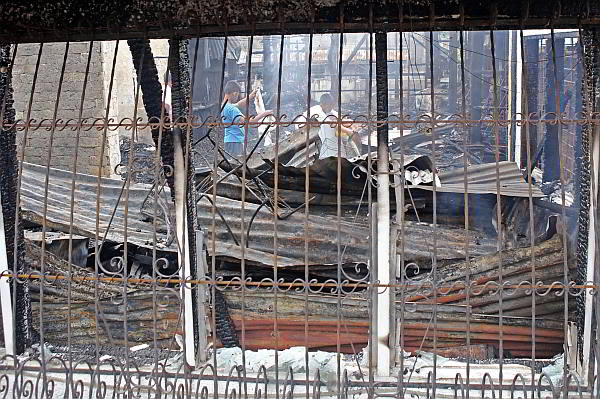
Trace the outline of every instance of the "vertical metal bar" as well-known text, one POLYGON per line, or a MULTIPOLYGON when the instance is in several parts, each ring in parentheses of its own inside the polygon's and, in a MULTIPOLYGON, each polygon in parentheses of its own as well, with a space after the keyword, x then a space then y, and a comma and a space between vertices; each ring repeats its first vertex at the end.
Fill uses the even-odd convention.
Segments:
MULTIPOLYGON (((48 143, 48 147, 46 167, 46 173, 44 185, 44 196, 41 246, 40 267, 40 274, 45 277, 45 261, 46 243, 47 221, 48 204, 49 178, 53 143, 54 139, 54 135, 56 128, 58 112, 64 79, 64 75, 66 67, 70 45, 70 42, 66 42, 60 76, 57 91, 50 135, 48 143)), ((44 335, 44 324, 43 320, 44 310, 44 284, 46 280, 43 277, 40 281, 39 314, 40 332, 40 352, 42 364, 42 373, 44 380, 44 386, 46 386, 46 357, 44 349, 45 342, 44 335)), ((25 141, 22 146, 25 147, 25 141)))
MULTIPOLYGON (((557 154, 559 158, 559 175, 561 190, 561 216, 563 225, 562 230, 563 256, 563 282, 565 289, 563 293, 564 305, 564 341, 565 359, 563 366, 563 397, 567 398, 568 392, 567 380, 568 370, 568 328, 569 311, 568 307, 570 290, 569 287, 567 242, 568 238, 567 234, 568 224, 565 207, 565 191, 564 160, 561 154, 561 146, 563 133, 562 126, 562 120, 560 103, 559 74, 557 63, 557 52, 554 34, 554 28, 551 22, 552 60, 554 77, 555 102, 558 134, 558 138, 557 154)), ((564 55, 564 38, 560 41, 562 49, 560 53, 564 55)))
MULTIPOLYGON (((185 169, 186 173, 185 186, 186 208, 188 205, 190 196, 196 188, 194 184, 194 158, 192 142, 192 126, 194 122, 193 109, 193 101, 196 75, 197 71, 198 51, 200 40, 196 40, 195 44, 189 95, 187 99, 187 104, 188 108, 186 120, 187 124, 186 128, 185 151, 185 169), (190 178, 190 173, 193 173, 190 178)), ((186 317, 191 317, 192 324, 196 321, 195 325, 197 332, 192 331, 195 353, 194 355, 196 367, 205 360, 206 342, 206 329, 204 328, 205 318, 204 310, 205 292, 205 288, 201 282, 195 287, 191 283, 189 287, 192 305, 196 302, 194 312, 186 317), (192 295, 196 289, 196 296, 192 295)), ((205 268, 205 259, 200 257, 203 252, 203 232, 196 230, 197 220, 196 209, 187 209, 186 220, 191 216, 196 218, 195 224, 187 224, 188 230, 186 233, 188 240, 191 240, 190 228, 194 230, 194 244, 195 254, 190 251, 187 254, 190 265, 191 274, 188 278, 199 281, 204 279, 206 271, 205 268), (195 256, 195 268, 192 264, 192 256, 195 256)), ((195 195, 193 195, 194 206, 196 206, 195 195)))
MULTIPOLYGON (((213 369, 218 371, 217 352, 218 351, 214 350, 217 346, 216 321, 216 314, 217 310, 216 301, 217 290, 216 283, 216 210, 217 198, 218 168, 219 144, 216 140, 213 157, 212 181, 213 180, 212 190, 211 225, 211 242, 212 246, 211 269, 211 297, 213 305, 211 325, 212 327, 213 349, 213 369)), ((222 60, 221 69, 221 78, 219 92, 219 101, 223 100, 223 94, 228 44, 228 23, 226 18, 225 23, 225 33, 222 60)), ((215 399, 219 398, 218 387, 218 380, 214 377, 213 384, 213 394, 215 399)), ((217 116, 220 123, 222 121, 220 112, 217 116)), ((242 185, 242 195, 244 195, 244 188, 242 185)))
MULTIPOLYGON (((246 195, 247 153, 249 129, 249 101, 246 101, 246 107, 244 127, 243 162, 242 167, 242 177, 241 216, 240 221, 242 234, 240 243, 241 247, 241 261, 242 301, 242 332, 241 336, 242 362, 246 366, 245 343, 245 315, 246 273, 245 252, 247 236, 243 233, 246 231, 245 226, 245 209, 246 195)), ((255 29, 255 24, 252 27, 252 33, 249 39, 246 86, 246 96, 249 95, 251 76, 251 66, 255 29)), ((243 367, 244 387, 244 399, 247 399, 246 367, 243 367)))
MULTIPOLYGON (((403 83, 404 77, 403 71, 404 65, 403 59, 404 55, 402 41, 404 33, 404 0, 399 0, 399 16, 400 28, 398 34, 400 37, 399 60, 399 87, 400 85, 399 109, 400 125, 399 123, 400 137, 400 173, 395 175, 395 194, 399 199, 396 197, 396 222, 400 229, 400 238, 401 242, 400 255, 400 265, 399 265, 401 285, 400 296, 400 316, 399 331, 395 333, 400 336, 399 344, 400 354, 400 361, 399 383, 397 395, 398 399, 404 399, 405 394, 404 389, 404 373, 403 375, 405 357, 404 354, 404 337, 405 298, 406 294, 405 279, 405 214, 404 210, 405 202, 404 192, 405 188, 404 184, 405 180, 403 133, 405 128, 404 123, 404 87, 403 83)), ((392 306, 396 307, 396 289, 393 289, 392 300, 392 306)), ((397 282, 397 270, 395 270, 396 278, 393 283, 397 282)))
MULTIPOLYGON (((15 212, 15 228, 14 245, 13 274, 16 275, 19 269, 18 264, 19 258, 18 254, 19 240, 19 235, 16 233, 19 231, 20 211, 20 202, 22 182, 22 177, 25 145, 22 145, 18 160, 18 169, 17 190, 15 212)), ((28 103, 27 114, 25 121, 26 125, 22 140, 23 143, 26 143, 31 124, 31 114, 36 85, 39 72, 40 63, 43 50, 43 43, 40 43, 36 63, 30 95, 28 103)), ((18 304, 17 300, 23 300, 17 296, 18 290, 17 278, 13 278, 12 297, 15 310, 13 313, 13 327, 18 328, 23 325, 23 319, 29 315, 17 315, 18 304), (22 320, 17 320, 18 316, 22 320)), ((17 336, 15 339, 15 352, 18 353, 25 349, 26 341, 25 336, 21 339, 17 336)), ((21 331, 21 333, 26 333, 26 331, 21 331)))
POLYGON ((279 63, 277 89, 277 102, 276 106, 277 122, 275 132, 275 157, 274 184, 274 213, 273 217, 274 223, 274 268, 273 273, 275 286, 274 287, 274 320, 275 349, 276 399, 279 399, 279 356, 278 312, 278 291, 279 289, 278 282, 278 213, 279 209, 278 204, 279 157, 279 144, 280 132, 281 112, 281 98, 282 76, 284 48, 284 44, 283 23, 280 23, 281 34, 280 38, 279 63))
POLYGON ((374 315, 377 303, 376 298, 377 291, 376 282, 376 253, 374 246, 376 241, 375 234, 376 207, 373 203, 372 192, 372 186, 370 179, 373 174, 371 142, 373 125, 372 101, 373 79, 373 3, 369 3, 369 69, 368 94, 367 127, 368 131, 367 138, 368 149, 367 156, 367 187, 369 220, 369 250, 370 272, 370 280, 369 297, 371 301, 369 308, 369 335, 368 339, 369 377, 369 390, 368 395, 369 399, 374 398, 374 362, 376 354, 374 346, 375 327, 374 315))
POLYGON ((310 156, 309 152, 310 136, 312 125, 309 125, 311 104, 312 74, 312 60, 315 10, 311 11, 311 19, 307 63, 307 122, 306 127, 305 150, 306 156, 305 163, 305 174, 304 201, 305 205, 304 230, 304 247, 305 251, 304 256, 304 267, 305 319, 304 328, 305 350, 305 377, 306 381, 305 388, 306 399, 309 399, 310 379, 308 344, 309 330, 309 294, 310 290, 309 281, 309 258, 308 254, 309 246, 309 218, 310 206, 309 202, 310 182, 310 173, 309 162, 310 156))
MULTIPOLYGON (((598 235, 597 194, 598 196, 597 177, 598 163, 600 152, 600 142, 597 137, 593 133, 593 122, 586 121, 586 129, 579 125, 578 134, 589 134, 591 143, 590 147, 590 180, 591 184, 590 193, 590 208, 588 216, 589 220, 587 266, 586 285, 590 283, 595 284, 594 278, 596 266, 596 259, 598 251, 598 235)), ((590 363, 592 347, 592 325, 594 317, 593 313, 594 303, 594 296, 590 290, 586 288, 585 295, 585 311, 584 328, 583 359, 584 375, 588 384, 594 384, 595 368, 590 363)), ((586 54, 583 41, 584 35, 581 26, 578 27, 578 45, 581 62, 581 68, 582 82, 578 85, 583 91, 580 97, 582 104, 580 105, 585 111, 583 118, 587 119, 593 111, 593 104, 592 106, 593 95, 586 66, 586 54), (583 101, 586 101, 585 108, 583 108, 583 101)))
POLYGON ((70 210, 69 220, 68 261, 67 301, 68 310, 67 325, 67 335, 68 357, 69 367, 72 368, 72 333, 71 329, 72 313, 71 309, 72 303, 71 289, 72 275, 73 228, 74 218, 75 194, 75 185, 77 170, 78 153, 84 104, 87 85, 94 42, 90 40, 86 66, 80 102, 79 106, 78 123, 75 141, 75 146, 71 187, 70 210))
MULTIPOLYGON (((531 392, 532 398, 535 393, 536 341, 536 291, 532 289, 531 306, 531 345, 532 349, 531 356, 531 392)), ((525 134, 526 142, 524 143, 527 155, 526 164, 527 170, 530 171, 532 167, 532 148, 530 144, 531 124, 529 116, 529 101, 522 101, 522 127, 525 134)), ((523 25, 519 31, 521 46, 521 57, 523 61, 522 68, 522 80, 523 84, 521 88, 524 98, 529 98, 528 72, 530 67, 526 63, 526 48, 524 38, 523 25)), ((528 187, 529 225, 530 231, 534 232, 533 187, 532 173, 528 173, 527 179, 528 187)), ((536 284, 536 272, 535 253, 534 249, 535 243, 535 234, 530 234, 531 272, 531 284, 534 288, 536 284)), ((525 16, 520 24, 523 24, 525 16)), ((524 14, 527 15, 527 9, 524 14)))
MULTIPOLYGON (((109 122, 110 107, 114 82, 119 45, 119 40, 116 40, 113 58, 109 86, 106 103, 106 109, 104 117, 104 124, 100 152, 99 168, 97 177, 96 200, 96 209, 94 245, 94 291, 95 295, 94 304, 95 336, 95 361, 98 365, 100 356, 99 351, 100 342, 99 341, 99 329, 98 325, 99 315, 99 288, 100 256, 99 252, 100 248, 98 244, 100 237, 100 219, 101 197, 102 185, 101 183, 106 141, 109 122)), ((155 250, 155 244, 152 249, 155 250)))
MULTIPOLYGON (((495 21, 492 21, 492 29, 490 29, 490 35, 493 81, 493 121, 492 127, 495 139, 495 150, 496 192, 497 244, 498 258, 499 300, 499 396, 502 397, 503 387, 503 361, 504 357, 503 328, 503 274, 502 249, 503 243, 502 239, 503 235, 502 230, 502 204, 500 188, 500 176, 499 172, 500 152, 499 121, 498 86, 496 60, 494 33, 495 31, 494 27, 495 21)), ((496 3, 494 3, 492 10, 492 19, 497 15, 496 3)))
POLYGON ((343 117, 341 108, 342 98, 342 67, 344 39, 344 16, 345 6, 343 2, 340 5, 340 33, 339 48, 337 89, 338 111, 337 142, 336 183, 336 219, 337 235, 336 239, 337 249, 337 304, 336 337, 336 358, 337 368, 336 372, 337 380, 337 393, 338 399, 340 399, 342 394, 341 389, 342 372, 341 367, 341 325, 342 281, 341 239, 341 141, 343 117))
MULTIPOLYGON (((128 331, 128 308, 127 304, 128 298, 128 272, 127 268, 128 262, 128 238, 129 194, 133 170, 134 153, 130 153, 128 160, 126 180, 124 187, 124 210, 123 233, 124 242, 123 245, 122 270, 123 276, 123 302, 125 306, 123 307, 124 313, 123 325, 124 331, 124 355, 125 371, 130 372, 129 342, 128 331)), ((137 84, 135 92, 134 101, 133 124, 130 137, 130 151, 134 151, 135 140, 137 136, 138 112, 138 106, 141 89, 142 73, 146 51, 142 51, 140 58, 140 67, 137 76, 137 84)), ((126 379, 126 388, 128 395, 132 394, 131 379, 126 379)), ((144 36, 144 40, 148 39, 144 36)), ((114 205, 117 207, 118 203, 114 205)))
MULTIPOLYGON (((435 119, 436 112, 435 109, 435 94, 433 84, 430 91, 431 111, 431 138, 432 148, 433 190, 433 246, 432 269, 433 299, 433 334, 434 338, 433 347, 433 370, 432 377, 433 381, 432 396, 435 399, 437 384, 437 293, 437 227, 437 193, 436 189, 437 167, 436 142, 435 119)), ((433 83, 434 77, 433 40, 433 31, 435 16, 434 4, 431 2, 429 20, 430 24, 429 37, 429 44, 430 78, 433 83)))
MULTIPOLYGON (((470 236, 469 209, 468 180, 468 175, 467 171, 468 165, 468 156, 463 156, 464 211, 465 225, 465 261, 467 262, 466 277, 466 342, 467 348, 470 348, 471 342, 471 306, 470 302, 471 298, 471 287, 470 254, 469 250, 470 236)), ((463 1, 459 5, 460 10, 461 30, 459 31, 460 53, 461 94, 461 114, 463 120, 467 121, 467 109, 465 71, 464 31, 464 22, 465 14, 463 1)), ((469 352, 466 364, 466 399, 470 398, 470 388, 471 356, 469 352)), ((465 121, 462 127, 463 135, 463 155, 468 154, 469 130, 468 125, 465 121)))
MULTIPOLYGON (((166 86, 168 82, 164 80, 165 90, 162 91, 160 111, 160 117, 158 131, 158 135, 156 141, 156 150, 154 158, 154 178, 156 190, 153 203, 152 233, 153 237, 152 256, 152 312, 153 334, 154 366, 153 372, 159 373, 159 354, 157 328, 157 321, 158 317, 157 308, 157 290, 158 284, 157 279, 163 276, 159 276, 159 266, 158 262, 162 262, 157 259, 157 234, 158 226, 157 222, 158 204, 158 198, 160 194, 161 175, 164 173, 166 182, 166 174, 171 173, 173 171, 162 170, 161 157, 163 136, 166 122, 165 117, 166 110, 165 108, 167 91, 166 86)), ((165 79, 168 79, 170 73, 168 61, 165 73, 165 79)))
POLYGON ((378 280, 383 292, 378 295, 377 318, 378 337, 377 353, 377 375, 382 376, 389 376, 390 369, 389 326, 390 299, 389 276, 389 263, 390 251, 389 244, 390 222, 389 183, 389 159, 388 136, 388 84, 387 61, 387 34, 383 32, 376 32, 375 36, 376 54, 377 119, 377 202, 378 206, 377 215, 377 260, 378 280))

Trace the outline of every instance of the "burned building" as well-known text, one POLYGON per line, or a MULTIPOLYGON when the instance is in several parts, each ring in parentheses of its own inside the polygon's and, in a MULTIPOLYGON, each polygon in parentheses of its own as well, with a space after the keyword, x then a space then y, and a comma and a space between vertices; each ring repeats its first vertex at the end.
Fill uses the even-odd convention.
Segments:
POLYGON ((22 397, 18 371, 32 362, 39 378, 54 380, 57 369, 76 377, 89 364, 92 395, 96 372, 126 378, 110 387, 132 395, 144 377, 153 389, 190 394, 228 392, 231 381, 266 385, 265 390, 293 387, 344 395, 385 395, 391 383, 393 394, 448 394, 475 390, 516 393, 516 381, 531 392, 593 392, 598 358, 596 343, 597 275, 596 258, 597 146, 598 6, 532 1, 484 4, 470 1, 326 2, 310 3, 224 0, 217 8, 201 2, 144 3, 71 2, 57 11, 49 4, 0 4, 2 121, 8 150, 0 183, 6 247, 0 246, 0 290, 6 353, 0 375, 22 397))

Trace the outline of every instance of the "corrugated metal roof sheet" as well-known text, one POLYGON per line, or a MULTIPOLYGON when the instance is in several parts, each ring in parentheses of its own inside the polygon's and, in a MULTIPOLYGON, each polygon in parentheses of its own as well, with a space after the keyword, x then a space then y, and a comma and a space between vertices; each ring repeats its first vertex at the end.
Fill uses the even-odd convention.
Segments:
MULTIPOLYGON (((496 163, 487 163, 469 166, 467 169, 468 191, 469 194, 497 194, 497 187, 496 180, 499 175, 500 183, 500 194, 505 196, 529 198, 529 187, 516 163, 508 161, 502 161, 498 163, 498 175, 496 169, 496 163)), ((465 193, 464 178, 464 168, 457 168, 437 174, 442 185, 435 188, 437 192, 454 193, 465 193)), ((545 196, 537 186, 532 186, 532 196, 536 198, 545 196)), ((423 186, 417 186, 417 188, 431 191, 433 187, 423 186)))
MULTIPOLYGON (((244 234, 252 216, 256 212, 249 234, 248 243, 244 256, 249 263, 266 266, 274 265, 274 217, 270 210, 255 204, 246 203, 244 215, 244 234)), ((115 209, 124 182, 117 179, 101 178, 99 218, 99 236, 115 242, 123 242, 125 237, 125 205, 123 197, 115 209), (109 229, 109 222, 114 211, 114 219, 109 229)), ((311 207, 307 234, 309 242, 309 264, 334 264, 338 262, 336 217, 319 215, 319 207, 311 207)), ((296 213, 286 219, 277 221, 277 236, 278 266, 304 266, 305 241, 304 214, 296 213)), ((96 229, 97 176, 77 174, 75 186, 75 199, 73 233, 94 238, 96 229)), ((71 192, 72 173, 56 169, 50 169, 47 222, 51 228, 68 232, 70 221, 69 207, 71 192)), ((154 233, 153 223, 139 211, 150 187, 146 185, 132 184, 129 189, 128 196, 127 238, 129 243, 152 249, 154 233)), ((46 167, 24 163, 21 198, 21 207, 25 219, 41 224, 44 205, 44 187, 46 167)), ((363 218, 355 221, 344 218, 341 222, 342 263, 367 262, 369 257, 369 225, 363 218)), ((423 223, 405 222, 405 251, 406 259, 430 261, 433 249, 428 241, 434 231, 431 225, 423 223)), ((437 253, 438 259, 452 259, 464 257, 465 235, 462 229, 437 226, 438 242, 437 253)), ((216 214, 216 256, 234 260, 241 259, 241 249, 234 241, 220 217, 216 214)), ((217 196, 216 206, 240 243, 241 234, 241 202, 217 196)), ((470 232, 470 252, 474 256, 495 252, 495 241, 479 233, 470 232)), ((208 230, 210 238, 213 219, 213 207, 205 196, 199 201, 198 210, 199 226, 208 230)), ((166 231, 160 222, 156 236, 158 242, 166 242, 166 231)), ((165 251, 176 251, 175 245, 171 244, 165 251)), ((209 240, 208 250, 213 250, 209 240)))

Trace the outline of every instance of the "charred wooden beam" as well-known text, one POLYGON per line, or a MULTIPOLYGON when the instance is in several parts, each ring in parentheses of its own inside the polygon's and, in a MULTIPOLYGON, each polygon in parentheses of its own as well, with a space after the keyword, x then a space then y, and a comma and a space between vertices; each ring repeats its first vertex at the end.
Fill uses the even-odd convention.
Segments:
MULTIPOLYGON (((32 280, 31 285, 31 289, 37 292, 40 284, 44 284, 44 291, 48 290, 52 290, 49 296, 60 302, 66 303, 70 288, 72 301, 88 301, 93 302, 96 297, 95 283, 93 270, 78 266, 73 264, 69 266, 68 262, 46 249, 44 257, 44 268, 47 275, 53 276, 53 278, 48 278, 43 282, 40 280, 32 280)), ((42 253, 41 247, 35 243, 26 239, 25 242, 25 259, 33 271, 41 271, 41 266, 40 262, 42 253)), ((98 281, 98 299, 102 299, 114 297, 120 295, 123 291, 123 287, 118 283, 110 284, 102 281, 98 281)), ((52 299, 44 299, 52 302, 52 299)))
MULTIPOLYGON (((162 113, 168 117, 166 110, 162 110, 163 93, 150 43, 149 39, 129 39, 128 43, 132 56, 133 63, 137 76, 137 80, 141 90, 143 104, 149 121, 156 122, 160 120, 162 113)), ((174 163, 173 152, 173 138, 168 128, 162 128, 162 136, 159 143, 160 127, 156 127, 152 129, 152 135, 156 148, 161 148, 161 160, 164 168, 173 168, 174 163)), ((174 196, 174 178, 173 173, 165 173, 168 184, 171 190, 171 195, 174 196)))
MULTIPOLYGON (((546 45, 547 54, 546 69, 546 113, 553 113, 548 119, 558 118, 557 111, 557 103, 561 112, 563 105, 563 101, 565 101, 562 83, 564 79, 564 39, 556 39, 552 45, 549 40, 546 45), (559 85, 558 89, 555 84, 559 85), (559 97, 557 99, 557 92, 559 97)), ((546 123, 546 136, 544 142, 544 159, 543 182, 557 181, 560 177, 560 147, 559 124, 546 123)))
MULTIPOLYGON (((2 211, 4 222, 8 268, 14 273, 19 274, 27 273, 27 267, 24 261, 24 251, 23 232, 20 221, 20 211, 17 211, 17 190, 18 168, 16 149, 16 142, 15 113, 13 95, 11 62, 12 54, 10 45, 1 45, 0 50, 0 120, 2 124, 0 129, 0 186, 2 211)), ((27 281, 14 283, 11 280, 11 288, 17 292, 12 292, 17 302, 12 304, 15 315, 15 353, 20 354, 32 343, 31 318, 31 306, 27 281)))

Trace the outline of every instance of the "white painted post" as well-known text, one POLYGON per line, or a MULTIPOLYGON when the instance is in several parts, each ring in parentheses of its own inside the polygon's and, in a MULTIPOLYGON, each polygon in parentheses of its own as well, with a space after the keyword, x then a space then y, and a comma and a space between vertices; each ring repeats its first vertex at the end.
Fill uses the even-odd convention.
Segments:
MULTIPOLYGON (((597 210, 596 200, 598 192, 598 186, 600 149, 600 141, 597 136, 598 129, 593 129, 591 136, 592 143, 591 156, 593 163, 589 166, 592 168, 595 181, 591 181, 589 219, 588 238, 587 265, 587 272, 586 281, 594 281, 596 250, 596 234, 595 217, 597 210)), ((594 296, 590 295, 590 289, 586 289, 585 304, 584 332, 583 353, 583 360, 582 365, 585 382, 588 378, 591 344, 593 338, 592 333, 592 324, 594 296)))
MULTIPOLYGON (((377 212, 378 206, 377 202, 372 202, 370 217, 372 221, 371 227, 372 247, 371 246, 372 254, 371 280, 374 285, 378 282, 377 259, 377 237, 378 239, 377 230, 377 225, 375 222, 377 219, 377 212)), ((369 352, 369 356, 372 356, 371 363, 375 367, 378 363, 377 358, 378 334, 377 322, 378 300, 377 288, 372 289, 372 306, 371 329, 372 347, 369 352)))
MULTIPOLYGON (((520 36, 516 42, 516 89, 516 109, 517 117, 521 117, 519 118, 524 119, 526 117, 520 114, 523 112, 522 103, 522 96, 524 92, 523 88, 522 75, 523 62, 522 58, 521 49, 521 43, 520 36)), ((521 127, 519 123, 516 123, 514 141, 515 139, 515 155, 514 160, 520 168, 521 162, 521 127)))
MULTIPOLYGON (((188 231, 189 227, 187 223, 186 212, 186 194, 184 189, 186 178, 186 172, 183 151, 180 134, 178 131, 173 134, 174 154, 175 203, 176 211, 176 227, 177 241, 179 245, 178 251, 179 275, 181 280, 185 280, 191 276, 190 263, 190 250, 188 237, 189 237, 188 231)), ((195 364, 194 331, 192 297, 192 290, 182 283, 181 292, 181 297, 183 302, 184 324, 185 358, 187 364, 193 368, 195 364)))
MULTIPOLYGON (((377 213, 377 266, 379 283, 383 285, 389 284, 390 280, 390 203, 389 168, 388 125, 377 126, 377 202, 378 206, 377 213)), ((377 321, 378 337, 377 350, 378 354, 377 365, 377 375, 382 376, 389 376, 390 372, 390 289, 381 287, 379 291, 383 291, 378 297, 377 321)), ((388 104, 387 100, 388 92, 387 55, 387 33, 378 31, 375 36, 376 47, 377 115, 378 120, 385 120, 388 116, 388 104)))
MULTIPOLYGON (((4 341, 5 343, 6 355, 14 355, 15 351, 14 340, 13 315, 11 294, 9 282, 7 278, 0 278, 0 294, 4 341)), ((5 234, 3 214, 1 206, 0 207, 0 275, 4 274, 8 272, 8 262, 6 248, 5 234)), ((0 197, 0 205, 2 202, 1 195, 0 197)))
MULTIPOLYGON (((198 366, 207 361, 207 350, 206 350, 208 341, 207 332, 207 313, 206 309, 207 295, 207 285, 199 284, 197 288, 197 317, 198 339, 198 347, 196 359, 198 366)), ((201 230, 196 232, 196 256, 197 280, 204 280, 207 273, 206 257, 206 253, 204 250, 204 234, 201 230)))
MULTIPOLYGON (((377 267, 379 284, 385 285, 390 283, 390 242, 389 238, 390 230, 389 176, 389 162, 385 159, 378 158, 377 167, 378 174, 377 179, 377 202, 378 206, 377 215, 377 267)), ((389 376, 390 372, 390 351, 389 344, 390 322, 390 290, 385 288, 379 288, 377 315, 378 340, 377 345, 377 374, 380 376, 389 376)), ((384 155, 387 157, 387 150, 384 155)))
MULTIPOLYGON (((512 72, 512 52, 513 47, 512 38, 515 31, 509 30, 508 33, 508 61, 507 65, 508 71, 507 70, 508 78, 507 87, 508 91, 507 96, 507 106, 508 104, 507 114, 509 121, 511 117, 514 105, 512 101, 513 88, 512 85, 514 78, 512 72)), ((508 150, 508 160, 511 161, 513 160, 513 156, 510 150, 512 147, 512 142, 516 139, 512 136, 515 136, 515 131, 512 130, 512 125, 509 125, 508 132, 508 142, 507 146, 508 150)))

